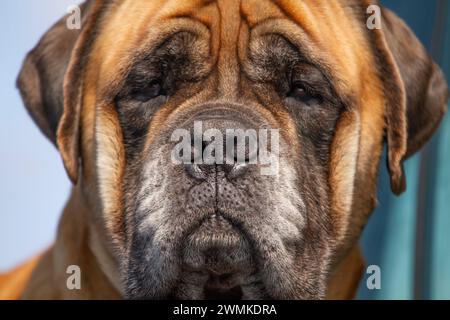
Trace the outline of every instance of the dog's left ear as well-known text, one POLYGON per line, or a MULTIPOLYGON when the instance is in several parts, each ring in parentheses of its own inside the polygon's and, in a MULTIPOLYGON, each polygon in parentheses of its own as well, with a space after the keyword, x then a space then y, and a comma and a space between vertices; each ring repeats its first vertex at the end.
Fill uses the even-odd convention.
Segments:
POLYGON ((95 14, 99 9, 99 1, 86 1, 81 7, 81 30, 70 30, 67 25, 67 16, 58 21, 41 39, 35 48, 27 55, 18 78, 17 84, 26 107, 30 115, 46 137, 50 139, 58 148, 64 163, 65 168, 72 182, 76 185, 78 178, 79 156, 80 120, 82 79, 81 74, 92 34, 92 29, 95 22, 95 14))
POLYGON ((405 177, 402 162, 421 148, 432 135, 437 128, 446 111, 448 96, 448 87, 442 72, 410 29, 401 19, 388 9, 382 8, 382 28, 368 31, 373 34, 377 53, 379 68, 383 82, 386 101, 386 136, 388 148, 388 168, 391 179, 391 189, 397 195, 402 193, 406 187, 405 177))

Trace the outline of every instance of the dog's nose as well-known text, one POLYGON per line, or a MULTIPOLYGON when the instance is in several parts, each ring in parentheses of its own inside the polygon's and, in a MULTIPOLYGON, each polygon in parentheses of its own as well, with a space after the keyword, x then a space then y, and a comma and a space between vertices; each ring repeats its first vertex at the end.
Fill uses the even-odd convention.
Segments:
POLYGON ((190 177, 201 180, 206 180, 222 171, 229 180, 235 179, 245 174, 251 164, 256 164, 258 155, 258 142, 256 130, 250 128, 240 121, 225 119, 219 117, 210 119, 196 121, 194 127, 201 123, 202 131, 192 129, 193 136, 191 148, 191 162, 185 165, 185 170, 190 177))
POLYGON ((198 164, 192 163, 194 164, 186 164, 185 169, 188 175, 198 180, 207 180, 209 176, 216 174, 219 171, 223 171, 228 179, 231 180, 237 178, 245 173, 248 166, 248 164, 246 163, 229 165, 225 164, 214 164, 210 165, 202 164, 198 164))

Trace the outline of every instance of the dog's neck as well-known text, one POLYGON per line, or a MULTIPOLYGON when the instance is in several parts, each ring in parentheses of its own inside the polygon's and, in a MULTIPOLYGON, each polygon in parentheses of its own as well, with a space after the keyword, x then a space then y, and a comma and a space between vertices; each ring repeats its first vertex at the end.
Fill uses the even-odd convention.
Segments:
MULTIPOLYGON (((97 229, 99 225, 92 220, 95 216, 79 188, 75 187, 68 202, 61 218, 55 243, 42 257, 36 268, 24 293, 22 298, 31 299, 117 299, 122 297, 120 286, 120 279, 117 263, 105 245, 105 239, 101 239, 102 231, 97 229), (67 285, 67 279, 72 275, 67 273, 67 268, 73 265, 79 266, 81 273, 81 289, 70 290, 67 285)), ((364 266, 359 249, 356 245, 349 252, 334 269, 329 280, 327 299, 350 299, 354 298, 362 271, 364 266)))

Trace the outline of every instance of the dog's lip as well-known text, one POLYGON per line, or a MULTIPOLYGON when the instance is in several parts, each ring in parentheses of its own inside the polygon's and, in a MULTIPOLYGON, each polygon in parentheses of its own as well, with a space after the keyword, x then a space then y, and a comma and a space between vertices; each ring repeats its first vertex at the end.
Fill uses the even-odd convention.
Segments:
MULTIPOLYGON (((239 223, 228 217, 226 213, 220 212, 215 212, 201 221, 198 225, 189 232, 183 243, 196 242, 195 234, 201 227, 211 228, 219 221, 226 224, 225 228, 229 228, 235 233, 227 238, 228 244, 232 246, 238 244, 242 245, 243 238, 248 246, 248 257, 252 259, 247 263, 237 267, 228 265, 219 266, 215 268, 202 269, 201 267, 197 266, 183 264, 181 270, 180 279, 187 275, 191 274, 204 275, 199 277, 204 280, 198 282, 197 290, 203 291, 206 299, 212 298, 208 295, 210 295, 222 298, 229 296, 236 298, 237 292, 241 292, 241 299, 265 299, 269 296, 265 288, 261 272, 254 256, 255 250, 252 248, 248 233, 244 231, 239 223)), ((225 244, 220 240, 218 240, 213 237, 211 241, 219 246, 225 244)))
POLYGON ((211 242, 211 246, 231 246, 236 245, 243 240, 247 243, 251 252, 255 252, 252 246, 252 240, 251 235, 242 228, 242 224, 232 218, 227 214, 221 211, 217 211, 205 217, 194 226, 191 227, 188 233, 186 233, 182 241, 183 245, 194 243, 199 240, 198 232, 202 230, 204 238, 211 242))
POLYGON ((206 271, 211 274, 238 273, 251 267, 253 268, 254 262, 253 251, 245 234, 220 213, 216 213, 209 216, 190 232, 183 242, 181 253, 185 267, 200 272, 206 271))

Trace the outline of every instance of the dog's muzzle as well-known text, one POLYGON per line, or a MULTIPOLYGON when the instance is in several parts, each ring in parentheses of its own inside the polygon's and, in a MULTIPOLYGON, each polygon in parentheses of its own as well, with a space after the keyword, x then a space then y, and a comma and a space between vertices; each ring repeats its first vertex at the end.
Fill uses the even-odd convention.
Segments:
MULTIPOLYGON (((226 213, 218 209, 202 221, 199 227, 189 234, 182 249, 182 284, 178 289, 177 298, 222 298, 245 298, 249 299, 262 297, 262 291, 249 241, 242 230, 226 217, 226 213)), ((186 176, 199 186, 194 197, 201 199, 210 196, 210 201, 215 202, 219 192, 228 201, 237 201, 229 190, 230 184, 240 184, 244 176, 249 174, 248 170, 257 160, 258 146, 253 144, 258 140, 250 141, 251 137, 239 139, 235 136, 230 139, 230 131, 244 133, 248 129, 253 129, 255 125, 246 119, 241 119, 234 114, 230 114, 225 110, 219 109, 195 116, 196 125, 201 123, 203 133, 212 130, 220 134, 223 139, 218 142, 217 136, 208 142, 203 141, 199 142, 200 137, 196 136, 191 124, 191 130, 193 134, 192 147, 192 162, 183 164, 186 176), (215 144, 214 160, 204 158, 199 161, 199 155, 204 156, 210 143, 215 144), (214 194, 207 191, 212 189, 216 190, 214 194), (220 148, 220 155, 216 154, 220 148), (243 141, 243 145, 238 144, 243 141)))
POLYGON ((203 222, 200 227, 190 234, 182 251, 183 274, 182 279, 192 279, 194 281, 184 280, 178 291, 178 298, 200 298, 204 299, 229 298, 237 299, 244 298, 255 298, 256 293, 260 294, 261 290, 257 288, 258 283, 256 270, 251 248, 245 236, 219 213, 213 215, 203 222))
POLYGON ((213 104, 197 106, 193 111, 175 115, 152 144, 154 148, 148 155, 135 183, 141 184, 140 191, 136 196, 137 209, 135 213, 137 228, 132 241, 126 276, 127 296, 131 298, 224 299, 261 299, 273 297, 293 296, 292 275, 295 271, 293 267, 302 237, 304 204, 298 196, 281 192, 292 188, 293 176, 283 172, 283 177, 263 173, 267 165, 261 155, 271 153, 276 155, 272 132, 277 132, 261 114, 246 106, 213 104), (188 148, 176 149, 184 139, 173 139, 175 130, 178 137, 190 136, 188 148), (262 143, 261 132, 271 132, 266 138, 267 144, 262 143), (172 161, 175 153, 177 161, 172 161), (281 285, 289 290, 280 289, 281 285))

